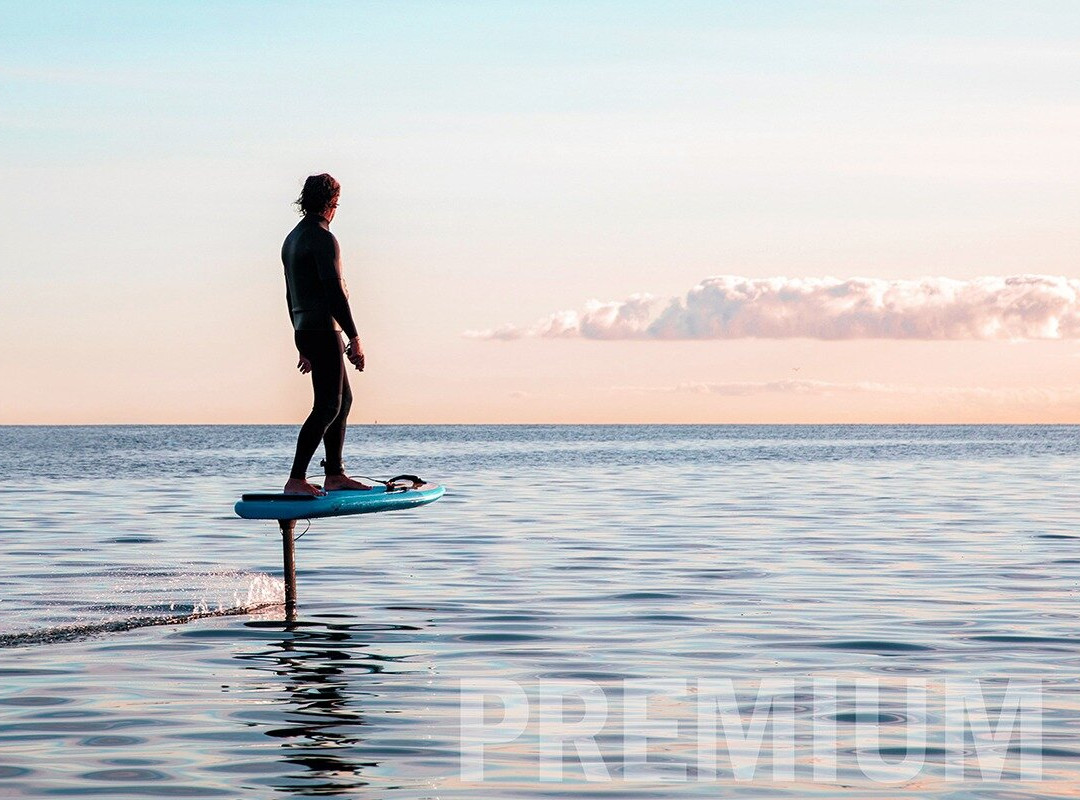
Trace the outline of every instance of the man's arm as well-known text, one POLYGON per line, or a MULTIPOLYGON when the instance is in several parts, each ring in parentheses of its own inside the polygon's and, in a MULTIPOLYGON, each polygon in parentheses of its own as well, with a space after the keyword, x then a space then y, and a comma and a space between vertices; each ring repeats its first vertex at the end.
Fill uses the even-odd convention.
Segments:
POLYGON ((327 232, 325 237, 320 237, 315 252, 316 267, 330 312, 350 340, 356 339, 358 334, 342 284, 340 266, 340 250, 336 237, 327 232))

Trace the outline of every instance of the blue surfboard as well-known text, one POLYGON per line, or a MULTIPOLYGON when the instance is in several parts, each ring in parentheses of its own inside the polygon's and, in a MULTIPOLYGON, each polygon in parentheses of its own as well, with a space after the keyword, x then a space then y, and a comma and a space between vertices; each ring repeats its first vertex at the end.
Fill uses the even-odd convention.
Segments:
POLYGON ((433 502, 444 494, 444 487, 429 483, 423 483, 407 489, 376 484, 371 490, 343 490, 331 491, 321 496, 274 494, 244 494, 233 509, 239 517, 250 519, 297 520, 380 512, 412 508, 433 502))

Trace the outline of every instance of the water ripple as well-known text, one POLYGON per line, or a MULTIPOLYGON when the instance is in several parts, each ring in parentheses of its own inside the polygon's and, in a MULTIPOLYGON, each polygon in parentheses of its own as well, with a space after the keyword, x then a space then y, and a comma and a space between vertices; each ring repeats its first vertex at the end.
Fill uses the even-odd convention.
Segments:
POLYGON ((512 426, 364 427, 350 429, 350 449, 366 473, 420 472, 452 488, 441 502, 407 514, 321 520, 298 543, 299 617, 284 618, 277 526, 234 519, 228 512, 239 491, 276 486, 296 435, 294 426, 131 428, 0 428, 0 534, 5 544, 0 649, 0 796, 205 797, 349 796, 392 800, 544 798, 768 797, 1043 798, 1071 796, 1080 780, 1080 649, 1075 624, 1080 559, 1072 552, 1080 525, 1072 478, 1080 467, 1080 429, 1072 427, 754 426, 512 426), (599 692, 609 716, 594 742, 612 782, 585 781, 574 749, 565 752, 566 781, 541 782, 536 724, 488 754, 489 781, 471 785, 460 780, 462 681, 517 685, 531 708, 562 686, 571 720, 581 709, 580 693, 599 692), (683 766, 697 779, 696 732, 703 691, 730 691, 746 726, 767 682, 790 685, 797 778, 776 783, 767 776, 773 739, 762 744, 762 775, 747 781, 730 777, 672 782, 683 766), (977 751, 944 743, 943 699, 933 688, 950 680, 976 681, 995 709, 1009 678, 1041 686, 1043 740, 1035 750, 994 743, 1007 762, 1001 781, 949 783, 946 768, 977 751), (631 781, 621 755, 633 686, 682 686, 650 698, 649 713, 686 735, 649 740, 656 780, 631 781), (928 757, 917 779, 883 786, 868 779, 860 764, 912 756, 906 735, 913 724, 932 724, 928 757), (836 780, 812 782, 814 725, 835 731, 836 780), (1044 778, 1031 784, 1017 779, 1018 760, 1042 758, 1044 778), (929 686, 926 709, 908 703, 905 686, 929 686), (857 702, 867 685, 880 694, 876 708, 857 702))

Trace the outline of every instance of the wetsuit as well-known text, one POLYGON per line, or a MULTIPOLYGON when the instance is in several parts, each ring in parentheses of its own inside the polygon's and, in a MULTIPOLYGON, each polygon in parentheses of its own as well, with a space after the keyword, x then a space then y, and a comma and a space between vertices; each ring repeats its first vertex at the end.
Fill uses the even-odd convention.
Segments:
POLYGON ((314 399, 312 410, 300 430, 290 478, 304 479, 311 459, 321 439, 326 447, 325 475, 343 475, 342 449, 352 396, 342 357, 343 349, 340 333, 342 329, 350 339, 357 336, 341 274, 339 246, 325 219, 310 213, 302 219, 284 241, 282 254, 286 283, 286 295, 298 351, 310 362, 314 399))

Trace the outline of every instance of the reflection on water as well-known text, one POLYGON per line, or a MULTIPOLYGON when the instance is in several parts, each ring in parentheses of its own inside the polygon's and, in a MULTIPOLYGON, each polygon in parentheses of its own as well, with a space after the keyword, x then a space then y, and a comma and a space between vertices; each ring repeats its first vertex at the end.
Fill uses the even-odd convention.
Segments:
MULTIPOLYGON (((363 777, 364 769, 379 767, 378 761, 362 758, 364 716, 358 697, 364 693, 364 684, 370 675, 381 673, 388 658, 371 652, 350 652, 367 650, 371 644, 353 640, 349 623, 289 622, 248 622, 248 627, 281 631, 284 637, 255 652, 238 653, 235 657, 248 663, 245 668, 272 675, 281 686, 275 693, 282 716, 280 724, 263 731, 268 736, 279 740, 283 755, 280 760, 290 771, 274 780, 273 786, 281 792, 299 795, 323 795, 346 794, 370 784, 363 777)), ((411 626, 389 626, 389 630, 417 630, 411 626)), ((362 630, 370 630, 372 626, 360 626, 362 630)))

